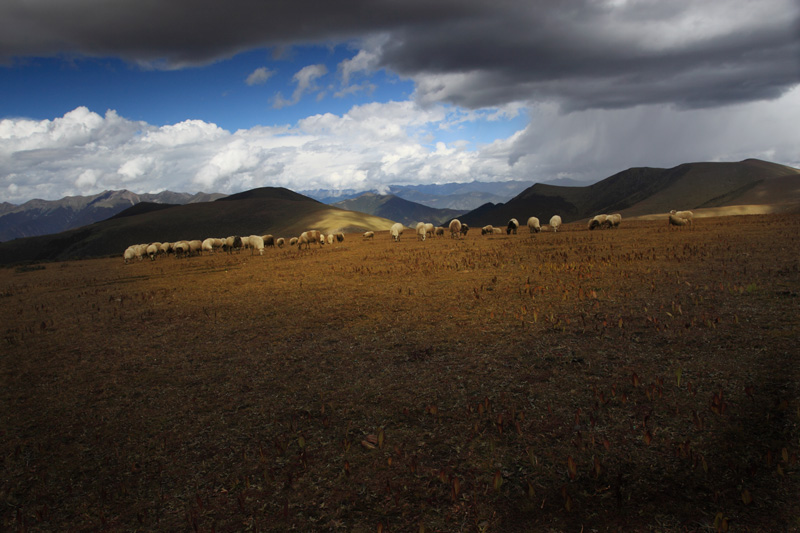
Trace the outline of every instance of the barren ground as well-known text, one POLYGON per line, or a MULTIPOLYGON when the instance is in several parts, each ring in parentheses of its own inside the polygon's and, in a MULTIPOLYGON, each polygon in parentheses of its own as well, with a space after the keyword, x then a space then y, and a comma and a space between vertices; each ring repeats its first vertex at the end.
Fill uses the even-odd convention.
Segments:
POLYGON ((664 221, 624 221, 620 229, 588 232, 583 225, 568 225, 557 234, 482 237, 473 230, 465 240, 437 239, 419 243, 408 230, 400 243, 391 243, 385 231, 369 242, 352 233, 343 244, 308 250, 268 250, 265 256, 219 255, 126 264, 114 258, 0 270, 0 462, 0 520, 6 531, 286 531, 780 531, 800 529, 800 392, 797 355, 800 324, 800 215, 700 218, 693 228, 669 229, 664 221))

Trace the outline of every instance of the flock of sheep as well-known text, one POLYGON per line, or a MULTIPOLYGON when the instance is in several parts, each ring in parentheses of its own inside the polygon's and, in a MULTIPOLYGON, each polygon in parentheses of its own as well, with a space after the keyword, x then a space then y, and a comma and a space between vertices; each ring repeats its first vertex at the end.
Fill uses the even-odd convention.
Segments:
MULTIPOLYGON (((271 235, 251 235, 247 237, 232 236, 225 238, 208 238, 202 241, 198 240, 131 245, 125 250, 123 257, 126 264, 135 259, 142 260, 146 257, 154 261, 158 256, 173 254, 178 257, 223 251, 230 253, 250 248, 252 254, 258 253, 262 255, 266 247, 275 247, 282 248, 286 243, 284 238, 275 238, 271 235)), ((462 238, 466 236, 470 228, 457 219, 453 219, 447 228, 437 227, 430 223, 419 222, 414 229, 418 239, 422 241, 429 237, 443 236, 449 230, 451 238, 462 238)), ((320 245, 344 242, 344 233, 332 233, 327 236, 317 230, 309 230, 289 240, 288 245, 309 248, 312 243, 320 245)), ((591 218, 588 223, 588 230, 618 228, 622 218, 619 213, 609 215, 600 214, 591 218)), ((679 211, 671 210, 668 221, 670 226, 684 226, 692 224, 693 215, 692 211, 679 211)), ((406 227, 400 223, 396 223, 390 227, 389 235, 392 240, 399 241, 406 227)), ((537 217, 530 217, 527 222, 530 233, 538 233, 543 230, 537 217)), ((507 235, 516 234, 520 225, 516 218, 511 218, 505 229, 507 235)), ((481 228, 481 235, 491 235, 502 234, 504 229, 488 225, 481 228)), ((549 220, 549 225, 553 232, 557 232, 563 222, 559 215, 555 215, 549 220)), ((363 235, 363 239, 372 239, 375 235, 373 231, 366 231, 363 235)))
MULTIPOLYGON (((281 248, 286 245, 286 240, 282 238, 275 238, 271 235, 252 235, 244 237, 234 236, 223 238, 208 238, 204 240, 194 240, 184 241, 131 245, 125 250, 123 257, 125 264, 135 259, 142 260, 146 257, 153 260, 160 256, 174 255, 180 257, 195 255, 200 255, 205 252, 211 254, 221 250, 229 253, 249 249, 253 255, 257 252, 262 256, 266 247, 276 247, 281 248)), ((308 248, 311 243, 326 244, 340 243, 344 241, 344 233, 332 233, 327 236, 316 230, 303 232, 299 237, 292 237, 287 243, 291 246, 297 245, 300 249, 304 245, 308 248)))

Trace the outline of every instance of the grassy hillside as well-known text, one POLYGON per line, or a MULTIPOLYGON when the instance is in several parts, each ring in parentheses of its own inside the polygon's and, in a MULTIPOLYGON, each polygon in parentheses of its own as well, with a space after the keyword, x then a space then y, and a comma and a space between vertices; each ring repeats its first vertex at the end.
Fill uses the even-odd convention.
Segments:
POLYGON ((166 242, 233 235, 268 234, 286 237, 295 236, 308 229, 317 229, 326 233, 344 230, 354 231, 389 229, 392 221, 373 216, 343 211, 282 188, 259 188, 215 201, 162 208, 158 206, 133 206, 130 212, 123 212, 108 220, 58 234, 17 240, 0 244, 0 264, 30 261, 47 261, 121 254, 128 245, 137 243, 166 242))
POLYGON ((751 159, 736 163, 693 163, 680 165, 671 169, 649 168, 632 168, 587 187, 564 187, 536 184, 505 204, 484 206, 459 218, 473 226, 505 224, 512 216, 521 220, 537 215, 543 223, 556 213, 566 222, 589 218, 595 214, 619 212, 628 217, 667 212, 672 209, 695 209, 756 203, 783 206, 785 211, 800 211, 800 171, 782 165, 751 159))

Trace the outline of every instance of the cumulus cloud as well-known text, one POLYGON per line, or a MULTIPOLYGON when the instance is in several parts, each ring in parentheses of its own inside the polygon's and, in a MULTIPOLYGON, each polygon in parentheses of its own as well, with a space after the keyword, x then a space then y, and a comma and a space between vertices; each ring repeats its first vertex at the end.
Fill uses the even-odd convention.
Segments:
POLYGON ((714 110, 676 111, 663 103, 627 109, 583 110, 564 115, 555 102, 530 108, 530 124, 510 136, 479 147, 463 141, 430 143, 434 130, 467 120, 490 122, 494 117, 488 113, 466 113, 451 106, 423 106, 413 101, 364 104, 339 115, 328 113, 307 117, 290 126, 253 128, 231 132, 197 119, 158 127, 124 118, 111 110, 102 115, 81 107, 52 120, 7 119, 0 121, 0 200, 20 203, 33 198, 56 199, 65 196, 125 188, 141 193, 165 190, 233 193, 259 186, 282 186, 295 190, 324 189, 380 189, 392 184, 519 180, 546 181, 564 177, 593 182, 633 166, 671 166, 690 161, 735 161, 755 157, 800 167, 800 148, 793 129, 800 120, 800 87, 775 101, 730 105, 720 115, 714 110))

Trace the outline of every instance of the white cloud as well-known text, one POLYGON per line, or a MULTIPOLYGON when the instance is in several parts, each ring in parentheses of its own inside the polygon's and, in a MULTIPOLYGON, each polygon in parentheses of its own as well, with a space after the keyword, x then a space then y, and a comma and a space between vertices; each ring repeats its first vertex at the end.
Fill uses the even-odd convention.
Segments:
POLYGON ((245 83, 250 86, 261 85, 267 82, 275 73, 275 72, 265 67, 261 67, 256 69, 246 78, 245 83))
POLYGON ((51 199, 123 188, 138 192, 161 190, 232 193, 260 186, 282 186, 297 190, 324 188, 383 188, 390 184, 508 180, 513 179, 543 181, 563 177, 596 181, 633 166, 671 166, 690 161, 733 161, 754 157, 800 167, 800 146, 795 125, 800 122, 800 86, 778 100, 707 110, 680 111, 662 104, 621 110, 587 110, 563 114, 555 103, 525 109, 529 124, 510 136, 479 146, 458 139, 445 143, 436 137, 442 129, 471 120, 478 126, 524 111, 519 107, 466 113, 450 106, 422 106, 412 100, 355 106, 342 115, 328 113, 307 117, 290 126, 253 128, 231 132, 197 119, 159 127, 123 118, 109 110, 103 116, 81 107, 53 120, 7 119, 0 121, 0 200, 21 203, 35 197, 51 199))
MULTIPOLYGON (((296 104, 299 102, 303 95, 307 93, 321 91, 315 81, 329 73, 327 67, 323 64, 317 64, 304 67, 293 76, 292 80, 296 83, 296 87, 292 95, 292 99, 285 99, 280 92, 277 94, 273 102, 273 107, 280 108, 296 104)), ((317 95, 318 100, 322 98, 323 92, 317 95)))

